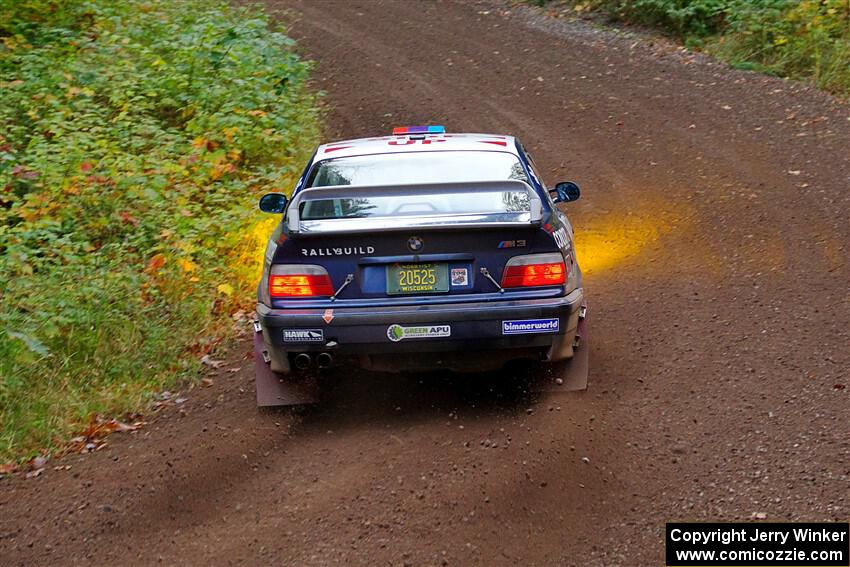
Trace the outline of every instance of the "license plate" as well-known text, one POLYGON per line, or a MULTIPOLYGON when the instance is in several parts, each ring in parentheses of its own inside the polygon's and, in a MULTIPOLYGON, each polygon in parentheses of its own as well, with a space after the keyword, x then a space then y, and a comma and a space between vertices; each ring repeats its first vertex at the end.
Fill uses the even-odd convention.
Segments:
POLYGON ((448 264, 425 264, 395 264, 387 266, 387 294, 400 294, 437 293, 449 291, 448 264))

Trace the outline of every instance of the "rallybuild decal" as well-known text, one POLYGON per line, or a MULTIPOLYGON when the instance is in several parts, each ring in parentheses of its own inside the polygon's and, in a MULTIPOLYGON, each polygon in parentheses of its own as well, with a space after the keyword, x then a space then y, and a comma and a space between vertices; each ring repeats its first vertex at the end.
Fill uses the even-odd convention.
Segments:
POLYGON ((550 333, 557 333, 559 330, 559 318, 549 318, 546 319, 510 320, 506 321, 502 321, 502 335, 521 334, 550 333))
POLYGON ((283 338, 284 342, 311 343, 320 343, 324 342, 323 329, 283 329, 283 338))
POLYGON ((451 337, 451 327, 448 325, 435 325, 413 326, 404 327, 400 325, 394 324, 387 328, 387 336, 391 341, 396 342, 406 339, 422 339, 442 337, 451 337))
POLYGON ((317 256, 329 256, 368 255, 373 254, 376 249, 372 246, 356 246, 354 247, 313 248, 305 248, 301 249, 302 256, 306 256, 310 257, 317 256))

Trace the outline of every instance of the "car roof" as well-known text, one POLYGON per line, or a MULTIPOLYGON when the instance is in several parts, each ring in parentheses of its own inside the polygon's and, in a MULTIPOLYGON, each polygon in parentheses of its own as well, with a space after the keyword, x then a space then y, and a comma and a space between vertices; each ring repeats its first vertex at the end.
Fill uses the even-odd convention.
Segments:
POLYGON ((503 135, 475 133, 450 133, 442 134, 400 135, 375 137, 338 141, 320 145, 316 151, 315 161, 333 158, 394 153, 442 151, 480 151, 505 152, 517 155, 517 151, 514 137, 503 135))

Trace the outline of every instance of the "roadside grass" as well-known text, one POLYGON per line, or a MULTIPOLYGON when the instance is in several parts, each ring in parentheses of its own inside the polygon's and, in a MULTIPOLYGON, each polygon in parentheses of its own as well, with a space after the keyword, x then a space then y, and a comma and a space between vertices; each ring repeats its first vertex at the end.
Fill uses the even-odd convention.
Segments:
POLYGON ((650 26, 674 35, 690 48, 701 50, 727 61, 737 67, 810 82, 823 89, 844 96, 850 96, 850 1, 845 0, 529 0, 533 5, 567 7, 576 13, 599 12, 615 20, 650 26))
POLYGON ((151 393, 195 375, 201 358, 234 330, 231 315, 250 306, 269 223, 256 215, 256 198, 268 190, 288 191, 319 137, 315 97, 305 88, 310 67, 292 52, 292 42, 256 9, 236 9, 219 0, 0 0, 0 401, 0 461, 25 458, 60 445, 93 414, 116 416, 143 409, 151 393))
POLYGON ((808 0, 803 2, 773 1, 770 10, 760 9, 758 5, 745 6, 729 18, 728 28, 725 33, 706 42, 707 51, 738 66, 787 77, 806 80, 825 90, 846 96, 850 94, 850 3, 846 0, 832 0, 816 1, 808 0))

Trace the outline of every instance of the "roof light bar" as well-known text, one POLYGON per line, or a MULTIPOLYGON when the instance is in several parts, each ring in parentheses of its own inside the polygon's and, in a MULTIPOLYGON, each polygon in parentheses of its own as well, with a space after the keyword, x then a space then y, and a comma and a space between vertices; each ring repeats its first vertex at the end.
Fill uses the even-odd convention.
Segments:
POLYGON ((445 134, 445 127, 441 125, 431 125, 429 126, 415 126, 395 127, 392 132, 393 135, 425 134, 445 134))

